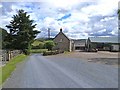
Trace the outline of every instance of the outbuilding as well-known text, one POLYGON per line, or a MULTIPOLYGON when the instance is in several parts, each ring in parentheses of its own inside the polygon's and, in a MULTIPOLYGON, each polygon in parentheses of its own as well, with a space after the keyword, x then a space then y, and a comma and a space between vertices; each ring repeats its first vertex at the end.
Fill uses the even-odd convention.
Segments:
POLYGON ((91 49, 95 49, 107 51, 120 51, 120 46, 119 48, 120 43, 118 37, 89 37, 87 41, 86 47, 88 51, 93 50, 91 49))

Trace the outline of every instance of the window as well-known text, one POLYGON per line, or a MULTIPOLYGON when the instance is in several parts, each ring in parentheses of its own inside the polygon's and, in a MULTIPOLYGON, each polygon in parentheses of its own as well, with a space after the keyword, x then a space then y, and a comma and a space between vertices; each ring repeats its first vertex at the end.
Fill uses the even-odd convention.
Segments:
POLYGON ((60 39, 60 42, 63 42, 63 39, 60 39))

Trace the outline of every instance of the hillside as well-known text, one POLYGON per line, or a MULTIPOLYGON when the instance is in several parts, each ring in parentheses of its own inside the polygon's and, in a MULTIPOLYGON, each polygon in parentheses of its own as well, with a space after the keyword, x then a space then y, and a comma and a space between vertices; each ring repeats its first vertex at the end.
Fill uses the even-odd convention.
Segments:
POLYGON ((41 42, 42 41, 36 40, 31 44, 34 46, 38 46, 41 42))

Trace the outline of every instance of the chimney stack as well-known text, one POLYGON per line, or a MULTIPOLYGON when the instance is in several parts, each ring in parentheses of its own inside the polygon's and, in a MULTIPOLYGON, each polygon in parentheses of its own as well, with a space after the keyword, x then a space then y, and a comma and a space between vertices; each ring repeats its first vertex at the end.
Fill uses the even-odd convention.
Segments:
POLYGON ((62 28, 60 28, 60 32, 62 32, 62 28))

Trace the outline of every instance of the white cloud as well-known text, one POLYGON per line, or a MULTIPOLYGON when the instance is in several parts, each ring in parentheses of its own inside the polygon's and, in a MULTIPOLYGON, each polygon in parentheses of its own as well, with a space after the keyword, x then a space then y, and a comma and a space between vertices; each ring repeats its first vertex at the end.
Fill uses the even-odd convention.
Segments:
POLYGON ((98 4, 92 5, 91 5, 87 7, 82 8, 82 12, 92 16, 93 15, 103 15, 101 16, 108 15, 112 15, 116 12, 115 11, 118 7, 118 1, 120 0, 100 0, 96 3, 98 4))
POLYGON ((77 0, 67 0, 61 1, 63 0, 56 0, 58 1, 54 0, 48 0, 48 2, 56 7, 68 8, 72 8, 70 7, 77 4, 81 1, 77 0))
POLYGON ((25 9, 23 10, 27 11, 30 16, 30 20, 31 19, 35 20, 35 23, 37 23, 37 25, 36 29, 41 30, 41 32, 38 37, 42 37, 47 36, 47 29, 48 27, 51 28, 51 34, 53 38, 59 31, 59 28, 63 27, 63 32, 71 38, 87 38, 88 36, 99 35, 105 35, 106 33, 106 36, 111 35, 117 35, 117 26, 118 28, 117 21, 118 23, 116 12, 117 14, 118 5, 118 1, 120 0, 96 0, 91 2, 91 0, 85 0, 84 2, 80 0, 56 0, 52 0, 42 1, 40 0, 40 2, 32 2, 12 3, 7 3, 7 5, 2 5, 3 12, 2 19, 0 26, 4 28, 6 24, 9 24, 9 22, 11 19, 12 15, 16 14, 16 11, 20 9, 25 9), (57 20, 61 18, 68 14, 71 14, 71 16, 60 21, 57 20))
POLYGON ((0 4, 0 8, 2 8, 2 4, 0 4))

